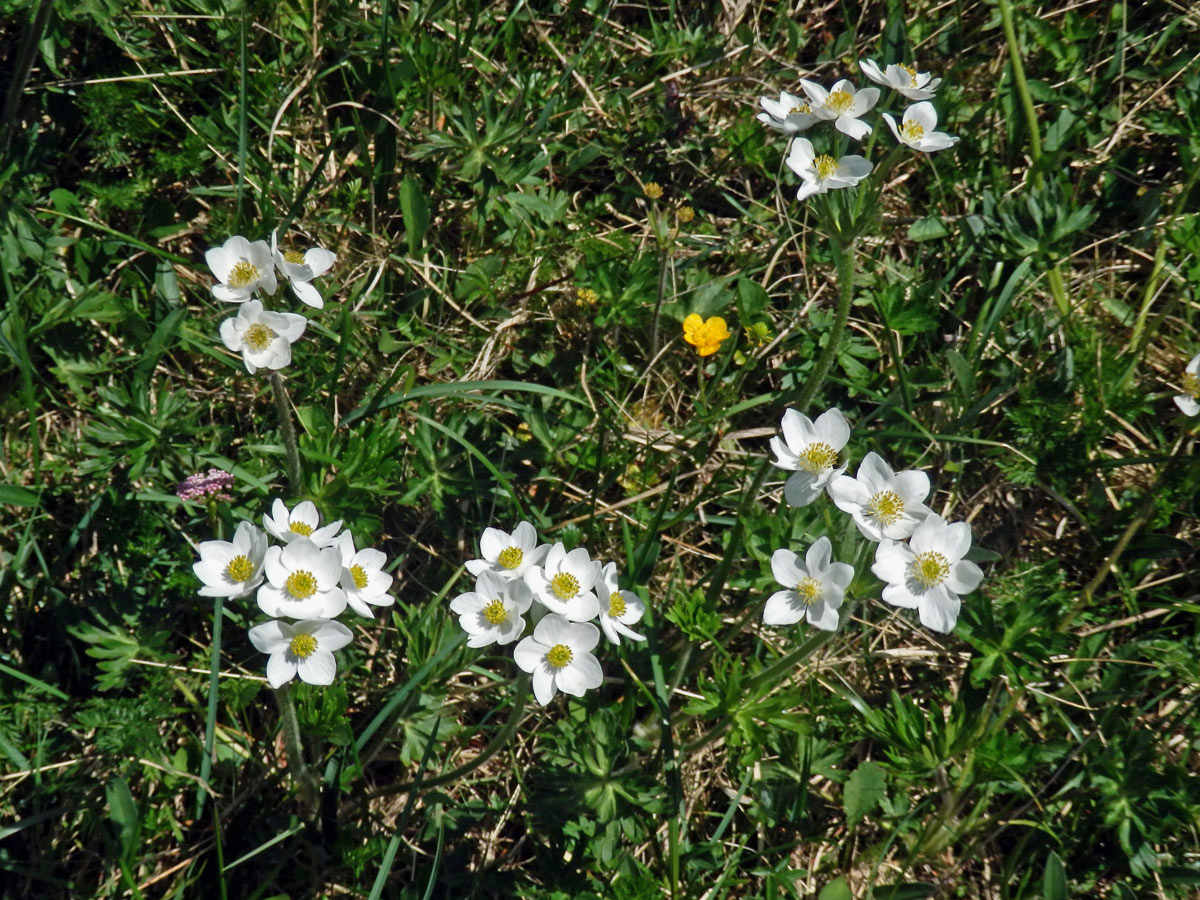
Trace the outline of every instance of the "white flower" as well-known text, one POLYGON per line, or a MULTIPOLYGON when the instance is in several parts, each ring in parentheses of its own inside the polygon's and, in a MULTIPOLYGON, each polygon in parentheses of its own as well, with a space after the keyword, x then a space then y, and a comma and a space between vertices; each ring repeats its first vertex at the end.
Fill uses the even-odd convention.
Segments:
POLYGON ((778 102, 766 96, 760 98, 760 104, 765 112, 758 114, 757 119, 772 129, 787 134, 793 134, 807 129, 820 120, 813 112, 809 102, 804 98, 781 90, 778 102))
POLYGON ((848 79, 838 80, 828 92, 817 83, 803 79, 799 82, 810 100, 813 114, 823 120, 832 120, 835 128, 855 140, 860 140, 871 132, 871 127, 859 118, 871 109, 879 99, 880 91, 876 88, 865 88, 858 92, 848 79))
POLYGON ((205 255, 207 264, 220 282, 212 287, 212 293, 219 300, 231 302, 243 302, 249 299, 255 290, 262 290, 273 295, 277 287, 271 251, 265 241, 250 242, 243 236, 230 236, 222 246, 209 249, 205 255))
POLYGON ((963 559, 971 545, 971 528, 966 522, 948 523, 932 512, 914 531, 908 544, 890 540, 883 540, 877 548, 872 572, 888 585, 882 592, 883 600, 895 606, 918 609, 920 620, 926 627, 945 633, 953 629, 961 606, 960 595, 976 590, 984 575, 975 563, 963 559))
POLYGON ((286 367, 291 362, 291 346, 304 332, 307 322, 303 316, 290 313, 265 312, 259 300, 249 300, 240 307, 236 316, 223 321, 220 326, 220 335, 226 347, 232 351, 241 353, 247 370, 252 376, 260 368, 277 370, 286 367))
POLYGON ((839 409, 832 408, 819 415, 815 423, 806 416, 792 409, 785 410, 782 421, 783 442, 777 437, 771 437, 770 446, 776 457, 775 466, 794 472, 785 483, 785 499, 790 506, 801 507, 811 504, 832 479, 845 472, 845 464, 836 468, 840 452, 849 438, 850 429, 839 409))
POLYGON ((257 596, 258 605, 268 616, 298 619, 332 618, 341 613, 347 605, 346 595, 338 585, 342 569, 340 552, 334 547, 319 548, 307 537, 298 537, 284 547, 273 546, 267 550, 264 563, 268 582, 259 588, 257 596))
POLYGON ((601 606, 593 589, 597 582, 601 568, 600 561, 591 561, 587 550, 581 547, 568 552, 563 543, 559 542, 550 547, 543 565, 531 567, 524 573, 524 580, 538 600, 550 611, 575 622, 585 622, 596 617, 601 606))
POLYGON ((645 637, 634 632, 627 626, 640 621, 645 611, 645 605, 635 593, 620 589, 615 563, 609 562, 601 569, 599 582, 600 588, 599 593, 600 609, 599 618, 600 626, 606 638, 613 644, 620 644, 619 634, 635 641, 645 641, 645 637))
POLYGON ((862 461, 855 477, 842 475, 835 478, 828 485, 829 494, 839 508, 852 515, 855 523, 862 534, 873 541, 906 539, 911 535, 923 518, 932 513, 923 502, 930 492, 930 482, 927 474, 919 470, 909 470, 896 474, 878 454, 870 451, 862 461))
POLYGON ((551 613, 542 618, 535 627, 534 634, 521 640, 514 651, 514 658, 521 669, 532 674, 532 684, 535 697, 541 705, 548 704, 558 690, 574 696, 582 696, 586 690, 599 687, 603 680, 602 669, 591 651, 599 641, 600 631, 591 623, 573 623, 558 615, 551 613))
POLYGON ((958 137, 935 131, 937 120, 937 114, 932 103, 926 102, 913 103, 904 113, 901 125, 897 127, 894 119, 887 113, 882 114, 897 140, 901 143, 921 152, 931 152, 951 147, 959 141, 958 137))
POLYGON ((861 59, 859 63, 860 70, 873 82, 893 88, 908 99, 917 100, 927 100, 932 98, 942 79, 932 79, 928 73, 917 73, 916 68, 903 64, 889 64, 885 71, 881 71, 873 60, 861 59))
POLYGON ((872 171, 873 164, 860 155, 845 156, 838 160, 828 155, 816 155, 812 143, 804 138, 795 138, 785 162, 804 182, 798 190, 797 199, 803 200, 812 195, 824 193, 831 189, 847 188, 856 185, 872 171))
POLYGON ((787 549, 775 550, 770 561, 775 580, 789 589, 774 593, 768 599, 763 612, 763 622, 769 625, 790 625, 805 619, 815 627, 829 631, 837 630, 839 622, 838 610, 842 604, 845 591, 853 578, 854 570, 850 564, 832 562, 831 541, 823 535, 809 547, 803 564, 797 554, 787 549))
POLYGON ((359 615, 370 618, 374 616, 368 604, 383 607, 395 604, 395 598, 387 592, 393 583, 393 576, 382 570, 388 559, 381 551, 369 548, 356 551, 350 531, 345 531, 334 541, 340 553, 342 568, 340 585, 345 592, 348 604, 359 615))
POLYGON ((272 687, 277 689, 297 675, 306 683, 317 685, 330 685, 336 674, 336 662, 333 652, 349 644, 353 636, 351 630, 341 623, 325 618, 313 618, 290 624, 276 619, 250 628, 248 635, 253 645, 262 652, 270 654, 266 671, 268 680, 272 687))
POLYGON ((272 231, 270 250, 276 268, 291 284, 293 292, 304 304, 319 309, 323 307, 322 295, 309 283, 315 278, 320 276, 330 269, 336 260, 336 254, 326 249, 318 247, 309 249, 302 254, 297 251, 278 250, 276 233, 272 231))
POLYGON ((450 603, 451 610, 459 615, 459 624, 469 635, 467 646, 481 647, 493 644, 506 645, 517 639, 524 632, 526 622, 522 615, 528 611, 533 601, 532 593, 522 581, 508 579, 490 571, 484 571, 477 577, 475 591, 458 595, 450 603))
POLYGON ((530 568, 540 564, 550 548, 549 544, 538 545, 536 532, 532 524, 523 520, 510 534, 495 528, 486 528, 480 539, 480 548, 483 558, 466 562, 467 571, 477 576, 486 570, 510 579, 522 579, 530 568))
POLYGON ((300 537, 306 537, 319 548, 331 546, 342 524, 342 520, 337 520, 323 527, 319 527, 320 515, 313 501, 301 501, 290 512, 283 501, 277 498, 273 503, 271 513, 263 515, 263 524, 268 533, 286 544, 300 537))
POLYGON ((267 536, 252 523, 243 521, 238 524, 231 542, 219 541, 206 541, 199 545, 200 561, 193 565, 194 574, 205 584, 199 591, 200 596, 217 597, 235 597, 245 595, 258 586, 264 578, 263 564, 267 546, 267 536))
POLYGON ((1196 416, 1200 411, 1200 369, 1200 354, 1198 354, 1186 365, 1183 381, 1183 387, 1184 393, 1173 398, 1176 405, 1186 416, 1196 416))

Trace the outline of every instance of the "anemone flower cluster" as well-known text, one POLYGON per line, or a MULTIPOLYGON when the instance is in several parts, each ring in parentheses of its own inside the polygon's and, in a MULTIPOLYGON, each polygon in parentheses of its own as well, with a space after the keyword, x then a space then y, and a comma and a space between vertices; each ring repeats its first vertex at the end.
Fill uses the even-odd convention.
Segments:
POLYGON ((335 619, 348 607, 362 617, 374 618, 373 607, 390 607, 396 600, 389 592, 394 577, 383 570, 388 558, 380 551, 368 548, 356 549, 350 530, 341 531, 341 520, 321 526, 319 511, 311 501, 302 501, 290 509, 278 498, 260 528, 248 521, 240 522, 231 541, 206 541, 199 545, 200 559, 192 568, 203 584, 199 592, 202 596, 236 598, 255 593, 259 608, 273 620, 251 627, 248 638, 257 649, 269 655, 266 672, 272 688, 278 688, 298 675, 302 681, 316 685, 329 685, 337 672, 333 653, 352 641, 352 630, 335 619))
POLYGON ((323 298, 311 282, 329 270, 336 260, 335 253, 317 246, 304 252, 280 248, 274 231, 269 244, 263 240, 251 241, 240 235, 231 236, 220 246, 206 251, 206 260, 218 283, 212 286, 212 293, 218 300, 241 304, 237 315, 221 322, 220 335, 227 348, 241 354, 248 372, 253 375, 260 369, 279 370, 291 362, 291 346, 305 331, 307 321, 303 315, 265 310, 261 296, 274 294, 278 286, 277 274, 288 282, 294 295, 304 304, 317 309, 323 308, 323 298))
MULTIPOLYGON (((921 624, 945 634, 954 628, 961 606, 961 596, 977 589, 983 577, 981 569, 965 557, 971 546, 971 526, 964 522, 948 523, 925 504, 931 489, 929 476, 921 470, 895 471, 874 451, 866 454, 853 476, 845 474, 848 465, 840 457, 852 433, 842 413, 834 407, 813 420, 794 410, 786 410, 781 421, 781 436, 770 439, 775 465, 791 472, 784 486, 784 497, 789 506, 808 506, 825 492, 839 509, 848 514, 862 536, 877 544, 872 572, 885 583, 881 599, 894 606, 917 609, 921 624)), ((816 627, 829 630, 838 628, 838 610, 855 571, 849 565, 832 561, 832 544, 826 536, 813 543, 803 561, 789 549, 776 550, 771 559, 773 576, 786 590, 771 595, 764 610, 764 622, 773 625, 791 624, 805 619, 816 627)))
MULTIPOLYGON (((830 123, 834 129, 854 141, 862 141, 874 128, 863 118, 876 107, 881 95, 880 87, 857 88, 849 79, 838 80, 828 88, 812 80, 800 79, 801 95, 782 90, 777 99, 767 96, 759 98, 762 111, 756 118, 771 129, 794 138, 785 163, 803 181, 796 197, 801 200, 833 190, 856 186, 871 174, 875 165, 859 154, 837 155, 820 152, 808 138, 795 136, 824 123, 830 123)), ((897 141, 911 149, 926 153, 949 148, 959 139, 937 131, 937 113, 931 101, 942 81, 903 63, 892 63, 882 69, 872 60, 859 60, 860 71, 870 80, 909 101, 917 101, 904 110, 899 123, 889 112, 881 114, 897 141)))
POLYGON ((639 595, 621 588, 615 563, 593 560, 586 548, 567 549, 563 543, 540 543, 532 523, 522 521, 510 532, 488 527, 480 537, 480 557, 466 562, 467 571, 476 578, 474 590, 456 596, 449 602, 472 647, 515 645, 513 653, 518 666, 532 675, 533 693, 540 704, 548 704, 558 691, 577 697, 601 685, 604 676, 594 652, 602 634, 612 644, 646 639, 629 627, 641 620, 646 608, 639 595), (525 632, 532 623, 532 634, 525 632))

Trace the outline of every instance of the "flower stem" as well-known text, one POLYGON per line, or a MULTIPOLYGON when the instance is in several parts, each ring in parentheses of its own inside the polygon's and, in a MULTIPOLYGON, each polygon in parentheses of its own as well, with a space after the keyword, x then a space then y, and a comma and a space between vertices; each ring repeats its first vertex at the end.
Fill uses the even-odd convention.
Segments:
POLYGON ((278 372, 273 371, 270 376, 282 440, 284 444, 286 454, 289 480, 292 491, 297 494, 302 490, 302 477, 296 432, 292 421, 290 405, 281 377, 278 372))
POLYGON ((273 691, 280 713, 280 725, 283 735, 288 769, 300 789, 302 796, 309 805, 315 807, 317 796, 315 780, 304 759, 303 747, 297 714, 290 684, 286 683, 281 687, 273 691))
POLYGON ((209 687, 203 756, 201 760, 195 817, 198 821, 203 812, 209 788, 208 782, 212 767, 215 737, 215 722, 218 703, 218 685, 222 639, 222 629, 224 597, 215 597, 209 687))

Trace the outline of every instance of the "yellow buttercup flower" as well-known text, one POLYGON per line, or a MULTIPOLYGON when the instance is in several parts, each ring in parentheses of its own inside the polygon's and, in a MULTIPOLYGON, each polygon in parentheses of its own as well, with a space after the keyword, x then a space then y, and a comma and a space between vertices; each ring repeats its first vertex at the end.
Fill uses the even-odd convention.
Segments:
POLYGON ((708 356, 718 351, 721 342, 731 337, 724 319, 718 316, 711 317, 705 320, 697 314, 691 314, 685 318, 683 324, 684 340, 696 347, 700 356, 708 356))

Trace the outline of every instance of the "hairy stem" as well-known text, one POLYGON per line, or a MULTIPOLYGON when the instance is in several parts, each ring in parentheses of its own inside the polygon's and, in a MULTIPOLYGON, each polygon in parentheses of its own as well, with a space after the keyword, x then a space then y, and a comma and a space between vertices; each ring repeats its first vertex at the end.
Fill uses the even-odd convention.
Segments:
POLYGON ((286 454, 289 481, 292 491, 298 494, 302 489, 301 467, 296 434, 292 420, 290 404, 279 372, 272 372, 270 378, 282 438, 286 454))

